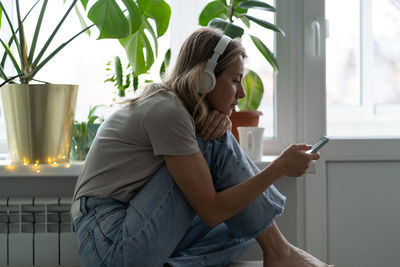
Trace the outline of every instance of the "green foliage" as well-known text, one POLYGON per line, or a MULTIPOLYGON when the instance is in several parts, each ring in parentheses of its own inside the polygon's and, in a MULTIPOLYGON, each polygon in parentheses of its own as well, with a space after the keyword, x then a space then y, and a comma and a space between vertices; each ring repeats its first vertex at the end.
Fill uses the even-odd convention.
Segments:
POLYGON ((249 70, 247 74, 243 77, 242 85, 244 90, 246 93, 246 97, 242 99, 239 99, 239 103, 238 105, 239 109, 243 111, 246 110, 257 110, 261 102, 264 90, 263 84, 261 79, 258 74, 253 71, 249 70))
POLYGON ((71 159, 76 160, 85 160, 86 156, 95 137, 98 129, 100 125, 105 119, 95 114, 97 109, 103 105, 97 105, 93 107, 90 107, 88 116, 86 121, 81 122, 75 121, 72 134, 71 157, 71 159))
MULTIPOLYGON (((130 63, 127 63, 124 68, 124 65, 118 56, 114 58, 114 62, 108 62, 107 65, 106 70, 112 75, 103 82, 111 82, 118 91, 117 92, 119 97, 125 97, 127 90, 131 89, 135 92, 138 88, 139 80, 139 76, 135 75, 134 71, 130 63)), ((171 52, 169 48, 165 54, 159 70, 160 79, 162 78, 170 64, 171 52)), ((153 80, 144 80, 144 83, 149 83, 153 82, 153 80)), ((113 100, 115 101, 115 97, 113 100)))
POLYGON ((223 19, 224 20, 228 19, 228 7, 225 2, 219 1, 214 1, 209 3, 208 3, 206 7, 204 8, 199 17, 199 24, 204 26, 208 24, 213 18, 217 18, 218 17, 223 19))
MULTIPOLYGON (((245 34, 245 29, 237 25, 236 21, 241 21, 248 29, 251 26, 251 22, 255 23, 268 30, 272 30, 284 35, 284 31, 275 25, 260 18, 254 17, 247 14, 249 9, 257 9, 269 12, 275 12, 274 8, 265 2, 256 0, 229 0, 229 5, 223 0, 214 0, 205 6, 199 17, 199 24, 203 26, 207 25, 221 29, 224 33, 232 38, 241 37, 245 34)), ((271 64, 275 71, 278 71, 278 65, 274 56, 264 43, 258 37, 251 36, 251 39, 264 58, 271 64)), ((260 34, 264 34, 261 31, 260 34)))
POLYGON ((53 58, 56 54, 73 40, 84 32, 88 32, 91 27, 96 25, 100 33, 98 39, 109 38, 118 39, 126 51, 135 77, 148 71, 154 62, 158 49, 158 38, 165 34, 168 28, 171 12, 169 5, 164 0, 91 0, 80 0, 81 5, 85 11, 89 9, 87 16, 94 24, 88 26, 83 16, 77 7, 78 0, 73 0, 53 31, 40 50, 36 46, 48 0, 41 0, 37 0, 22 20, 19 5, 20 0, 15 0, 17 17, 17 22, 14 26, 0 0, 0 27, 4 27, 3 19, 5 18, 12 35, 8 42, 0 39, 1 47, 4 51, 0 64, 0 78, 6 81, 2 84, 10 82, 19 77, 21 83, 26 84, 33 80, 38 71, 53 58), (48 49, 54 38, 74 7, 83 29, 52 51, 48 53, 48 49), (29 52, 25 36, 23 25, 24 20, 40 1, 43 2, 36 24, 35 30, 29 52), (9 58, 18 74, 13 77, 8 76, 4 70, 5 62, 9 58), (89 8, 87 7, 89 2, 94 4, 89 8), (12 51, 17 51, 14 55, 12 51))
POLYGON ((107 68, 105 69, 111 73, 111 77, 105 80, 105 82, 109 82, 113 83, 115 88, 117 88, 119 97, 125 97, 127 89, 133 89, 133 91, 136 91, 138 87, 138 83, 137 81, 138 77, 134 75, 134 71, 129 63, 124 68, 122 63, 120 57, 115 57, 113 64, 111 61, 107 63, 107 68), (114 68, 110 67, 114 64, 114 68))
POLYGON ((164 0, 122 0, 123 7, 128 11, 126 15, 115 0, 98 0, 89 10, 88 16, 96 25, 99 29, 100 33, 99 39, 104 38, 116 38, 125 49, 131 66, 136 76, 147 72, 153 64, 158 52, 158 38, 165 34, 166 30, 168 29, 171 12, 169 5, 164 0), (155 23, 157 29, 154 29, 151 22, 155 23), (153 41, 154 47, 152 46, 153 41))
MULTIPOLYGON (((247 14, 249 9, 256 9, 268 12, 275 12, 275 8, 268 4, 260 0, 229 0, 228 3, 224 0, 214 0, 206 5, 199 16, 199 24, 203 26, 209 26, 221 29, 224 33, 232 38, 241 37, 244 35, 249 35, 254 45, 273 68, 277 72, 279 68, 275 56, 267 46, 256 36, 247 34, 245 29, 237 24, 237 22, 241 22, 248 28, 250 28, 253 22, 267 30, 271 30, 285 36, 284 31, 275 25, 263 19, 252 16, 247 14)), ((262 82, 260 78, 255 72, 250 70, 243 79, 243 86, 246 93, 246 97, 239 100, 239 104, 238 106, 240 110, 257 110, 260 104, 264 90, 262 82)), ((260 35, 265 33, 260 31, 260 35)))
POLYGON ((0 16, 0 23, 4 17, 11 32, 11 38, 7 41, 0 39, 4 51, 0 65, 0 78, 6 81, 2 85, 8 82, 12 82, 18 76, 21 83, 26 84, 33 80, 38 71, 46 64, 61 50, 77 37, 88 30, 92 25, 85 28, 60 45, 45 57, 44 56, 53 40, 55 36, 77 2, 77 0, 73 0, 53 31, 40 50, 36 47, 38 38, 47 6, 48 0, 44 0, 38 17, 36 23, 35 31, 30 46, 30 51, 28 51, 28 43, 25 36, 23 24, 25 20, 40 1, 39 0, 34 3, 23 19, 21 16, 19 0, 15 0, 17 20, 16 26, 13 24, 1 1, 0 4, 0 8, 5 16, 0 16), (10 77, 4 72, 5 63, 8 57, 11 61, 18 75, 10 77), (36 50, 40 51, 35 55, 36 50), (14 55, 12 51, 17 51, 14 55))

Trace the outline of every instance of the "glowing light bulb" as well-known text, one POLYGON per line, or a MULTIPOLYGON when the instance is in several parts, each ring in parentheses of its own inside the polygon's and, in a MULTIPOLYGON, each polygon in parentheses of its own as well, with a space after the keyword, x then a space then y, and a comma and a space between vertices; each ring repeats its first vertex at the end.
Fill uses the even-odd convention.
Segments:
POLYGON ((9 171, 11 171, 15 169, 15 166, 14 166, 10 164, 6 165, 5 168, 9 171))
POLYGON ((36 173, 40 173, 40 170, 38 169, 37 168, 36 173))

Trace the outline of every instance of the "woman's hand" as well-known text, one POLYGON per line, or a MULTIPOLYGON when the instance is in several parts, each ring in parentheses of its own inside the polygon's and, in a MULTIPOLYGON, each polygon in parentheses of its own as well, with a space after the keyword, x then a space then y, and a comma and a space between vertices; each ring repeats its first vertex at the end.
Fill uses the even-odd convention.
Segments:
POLYGON ((281 174, 285 176, 298 177, 304 174, 309 167, 309 165, 312 160, 316 160, 320 157, 319 153, 305 153, 313 147, 305 144, 293 144, 283 151, 279 157, 271 164, 275 165, 278 168, 281 174))
POLYGON ((202 137, 204 141, 208 139, 212 141, 220 137, 226 133, 226 131, 231 130, 232 124, 228 116, 219 112, 215 110, 214 110, 209 113, 209 114, 206 121, 200 130, 200 134, 202 137))

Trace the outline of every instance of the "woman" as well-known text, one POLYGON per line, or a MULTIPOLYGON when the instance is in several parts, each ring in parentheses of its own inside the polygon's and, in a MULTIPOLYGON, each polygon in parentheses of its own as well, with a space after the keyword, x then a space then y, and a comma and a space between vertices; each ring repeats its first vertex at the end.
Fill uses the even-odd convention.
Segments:
POLYGON ((128 106, 116 112, 102 124, 88 155, 82 172, 77 183, 71 212, 78 237, 80 257, 84 266, 224 266, 247 250, 257 241, 264 252, 264 266, 327 266, 320 261, 288 243, 282 236, 273 219, 282 212, 285 199, 271 184, 284 175, 296 177, 303 175, 311 160, 319 159, 319 155, 304 153, 312 147, 304 144, 290 146, 267 168, 260 171, 242 151, 229 131, 230 123, 229 116, 240 98, 245 96, 241 83, 245 53, 238 39, 232 40, 217 30, 209 28, 201 28, 188 37, 182 47, 174 68, 162 82, 149 85, 139 97, 132 100, 128 106))

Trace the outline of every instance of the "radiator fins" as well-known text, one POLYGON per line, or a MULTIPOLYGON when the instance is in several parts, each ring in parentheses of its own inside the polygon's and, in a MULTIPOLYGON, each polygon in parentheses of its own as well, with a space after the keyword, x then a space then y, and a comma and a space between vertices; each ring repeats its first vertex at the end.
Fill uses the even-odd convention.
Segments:
POLYGON ((0 198, 0 266, 38 266, 42 267, 49 266, 80 266, 76 237, 73 228, 70 216, 71 198, 0 198))

